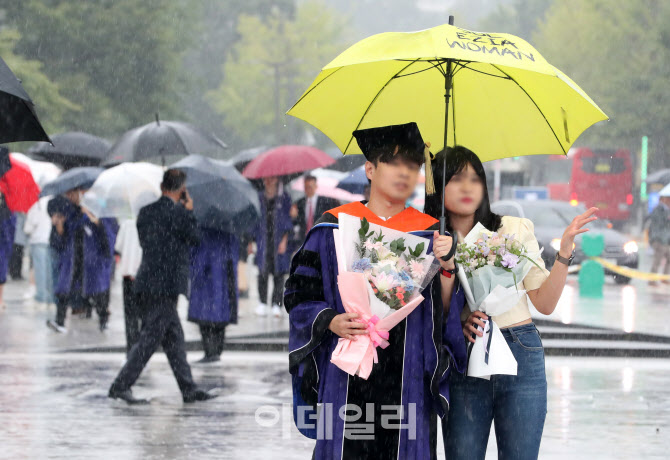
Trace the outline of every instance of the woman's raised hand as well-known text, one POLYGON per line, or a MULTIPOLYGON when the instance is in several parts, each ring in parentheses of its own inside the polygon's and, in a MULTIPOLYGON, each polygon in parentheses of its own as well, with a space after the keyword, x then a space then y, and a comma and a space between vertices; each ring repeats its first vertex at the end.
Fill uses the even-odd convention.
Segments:
POLYGON ((565 230, 563 235, 562 235, 559 254, 563 257, 569 258, 572 253, 574 245, 574 240, 577 235, 590 231, 588 228, 582 228, 587 224, 598 219, 594 214, 600 209, 596 207, 592 207, 582 214, 575 217, 565 230))

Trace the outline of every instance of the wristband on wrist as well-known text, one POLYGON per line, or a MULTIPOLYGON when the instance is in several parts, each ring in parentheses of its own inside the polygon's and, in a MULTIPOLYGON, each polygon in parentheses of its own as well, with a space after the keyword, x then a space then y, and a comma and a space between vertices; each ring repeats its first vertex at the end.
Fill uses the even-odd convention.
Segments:
POLYGON ((454 269, 447 270, 441 267, 439 271, 441 275, 446 276, 444 277, 450 278, 457 273, 458 273, 458 266, 456 265, 454 269))

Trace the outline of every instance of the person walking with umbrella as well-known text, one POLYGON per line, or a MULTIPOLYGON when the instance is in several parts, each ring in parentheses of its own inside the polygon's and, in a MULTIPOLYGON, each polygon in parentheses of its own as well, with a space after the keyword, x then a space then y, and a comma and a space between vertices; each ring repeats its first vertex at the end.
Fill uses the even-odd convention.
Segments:
POLYGON ((233 165, 198 155, 191 155, 172 165, 187 173, 186 186, 193 199, 193 214, 197 219, 201 237, 200 243, 191 249, 190 273, 191 287, 188 320, 199 325, 202 337, 202 343, 205 355, 199 362, 206 363, 219 361, 223 350, 226 326, 238 320, 238 266, 240 251, 240 237, 255 226, 259 218, 259 201, 255 187, 235 169, 233 165))
POLYGON ((185 403, 208 400, 216 396, 199 389, 193 380, 190 367, 186 359, 184 335, 177 311, 177 302, 179 294, 186 294, 188 282, 189 251, 200 242, 196 219, 193 213, 193 202, 185 187, 186 174, 178 169, 169 169, 164 173, 161 185, 162 195, 160 199, 142 208, 137 219, 137 230, 143 253, 142 260, 135 279, 135 289, 142 313, 142 328, 138 342, 132 348, 125 364, 110 387, 108 397, 115 399, 121 399, 130 404, 147 404, 148 400, 138 399, 133 396, 131 388, 137 380, 151 357, 161 344, 167 356, 185 403))
MULTIPOLYGON (((654 251, 654 255, 651 270, 652 273, 657 273, 664 262, 664 273, 670 276, 670 184, 662 189, 659 195, 659 203, 653 210, 649 217, 649 241, 654 251)), ((658 281, 650 281, 648 285, 653 286, 658 285, 658 281)), ((669 281, 661 281, 665 284, 669 284, 669 281)))
POLYGON ((116 228, 114 219, 98 219, 80 205, 83 189, 74 188, 54 198, 48 203, 47 210, 52 219, 53 228, 50 237, 50 246, 55 250, 56 256, 57 277, 54 290, 56 301, 56 319, 47 321, 47 326, 56 332, 63 333, 67 332, 65 325, 66 314, 68 305, 72 306, 73 312, 86 312, 90 304, 97 310, 101 332, 106 329, 109 315, 108 305, 109 301, 109 291, 113 258, 113 250, 116 228))
POLYGON ((272 308, 272 314, 276 317, 280 317, 283 300, 284 276, 289 272, 290 254, 288 248, 289 236, 293 228, 290 212, 292 204, 290 196, 284 189, 278 176, 263 177, 263 190, 259 192, 261 211, 261 217, 256 228, 256 254, 255 261, 259 271, 258 280, 259 303, 255 311, 256 315, 263 316, 267 315, 267 304, 269 279, 272 275, 273 287, 271 300, 272 308))
POLYGON ((236 324, 238 313, 238 299, 237 268, 240 250, 239 238, 233 234, 214 229, 200 228, 201 238, 200 244, 192 249, 190 270, 191 288, 189 303, 188 320, 198 324, 201 333, 203 349, 205 354, 199 363, 210 363, 219 361, 224 345, 226 327, 230 324, 236 324))

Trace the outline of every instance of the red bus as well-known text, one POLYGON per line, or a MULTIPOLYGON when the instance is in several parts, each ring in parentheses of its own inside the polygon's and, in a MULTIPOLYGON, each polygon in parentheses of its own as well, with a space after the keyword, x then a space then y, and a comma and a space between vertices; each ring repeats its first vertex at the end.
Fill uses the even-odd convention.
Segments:
POLYGON ((617 223, 629 220, 633 199, 633 192, 631 156, 629 151, 625 149, 593 149, 582 147, 569 150, 568 158, 561 156, 550 156, 548 164, 549 172, 547 179, 547 185, 551 199, 569 201, 574 205, 581 203, 586 207, 597 206, 600 210, 598 216, 617 223))

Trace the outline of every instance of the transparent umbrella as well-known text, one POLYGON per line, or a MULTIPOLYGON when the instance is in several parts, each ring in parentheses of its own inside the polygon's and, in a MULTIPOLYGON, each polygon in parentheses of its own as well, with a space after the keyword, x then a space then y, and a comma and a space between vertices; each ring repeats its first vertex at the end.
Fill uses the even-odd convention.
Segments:
POLYGON ((160 185, 163 174, 163 168, 153 164, 141 162, 137 163, 124 163, 106 170, 100 174, 89 190, 83 196, 82 204, 87 208, 97 217, 114 217, 120 219, 131 219, 136 217, 141 208, 157 200, 161 196, 160 185))

